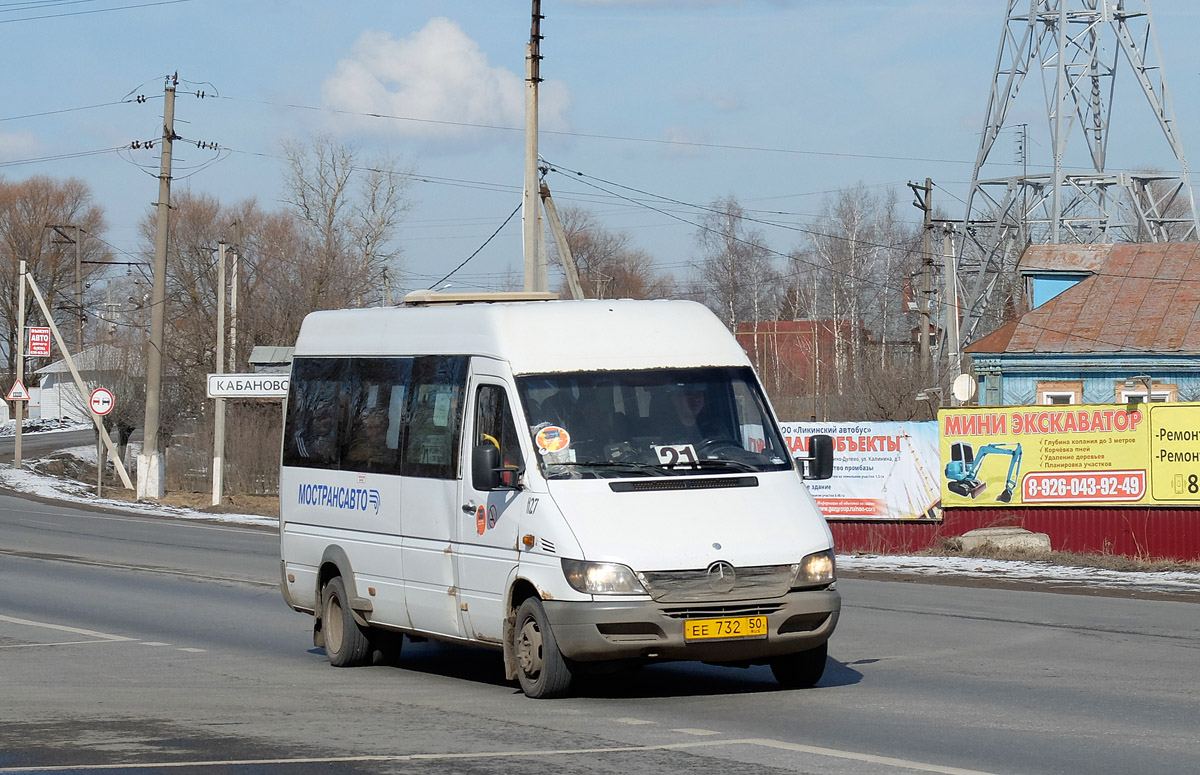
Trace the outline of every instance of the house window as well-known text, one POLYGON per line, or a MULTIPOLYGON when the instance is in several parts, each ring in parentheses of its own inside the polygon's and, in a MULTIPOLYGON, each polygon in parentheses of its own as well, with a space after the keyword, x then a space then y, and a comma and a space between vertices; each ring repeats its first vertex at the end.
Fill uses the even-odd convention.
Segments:
MULTIPOLYGON (((1129 390, 1121 389, 1119 397, 1119 403, 1143 403, 1147 402, 1146 391, 1133 389, 1129 390)), ((1165 391, 1152 390, 1149 398, 1149 402, 1156 403, 1162 402, 1163 403, 1173 401, 1169 392, 1165 391)))
POLYGON ((1083 381, 1045 381, 1037 383, 1037 404, 1042 405, 1066 405, 1082 403, 1083 381))
MULTIPOLYGON (((1147 390, 1145 385, 1140 383, 1135 386, 1127 387, 1125 381, 1118 381, 1115 386, 1116 401, 1123 404, 1134 403, 1147 403, 1147 390)), ((1152 403, 1178 402, 1178 386, 1174 384, 1167 384, 1151 382, 1148 400, 1152 403)))

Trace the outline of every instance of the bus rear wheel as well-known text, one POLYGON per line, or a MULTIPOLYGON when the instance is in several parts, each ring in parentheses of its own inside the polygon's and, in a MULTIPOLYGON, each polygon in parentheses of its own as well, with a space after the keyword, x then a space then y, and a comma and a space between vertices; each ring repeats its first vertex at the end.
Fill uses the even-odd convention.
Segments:
POLYGON ((365 632, 354 619, 342 577, 338 576, 331 579, 324 587, 322 597, 323 608, 322 623, 326 654, 331 665, 337 667, 347 667, 365 664, 371 653, 370 643, 365 632))

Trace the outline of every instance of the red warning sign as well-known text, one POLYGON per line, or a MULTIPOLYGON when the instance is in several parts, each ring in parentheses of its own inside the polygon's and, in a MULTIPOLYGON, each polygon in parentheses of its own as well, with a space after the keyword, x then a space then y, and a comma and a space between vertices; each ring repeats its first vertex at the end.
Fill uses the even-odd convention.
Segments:
POLYGON ((26 401, 30 400, 30 396, 21 380, 15 380, 14 384, 4 399, 11 401, 26 401))

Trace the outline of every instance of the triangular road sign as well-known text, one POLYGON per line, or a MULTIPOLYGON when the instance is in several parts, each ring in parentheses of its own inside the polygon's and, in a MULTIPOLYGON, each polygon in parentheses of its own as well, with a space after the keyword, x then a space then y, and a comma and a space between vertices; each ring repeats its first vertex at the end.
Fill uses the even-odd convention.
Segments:
POLYGON ((21 380, 16 380, 4 400, 15 401, 25 401, 30 400, 30 396, 21 380))

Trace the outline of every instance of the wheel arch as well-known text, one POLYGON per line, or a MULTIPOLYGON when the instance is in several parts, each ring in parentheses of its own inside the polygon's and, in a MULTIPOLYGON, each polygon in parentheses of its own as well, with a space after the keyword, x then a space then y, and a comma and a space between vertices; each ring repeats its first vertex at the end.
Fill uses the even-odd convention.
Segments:
POLYGON ((355 619, 361 626, 369 626, 369 617, 374 608, 370 600, 357 596, 357 584, 352 565, 348 556, 343 548, 335 544, 325 548, 320 561, 316 580, 315 598, 318 602, 315 614, 314 643, 320 632, 323 607, 320 603, 325 585, 333 578, 338 576, 342 577, 349 598, 348 603, 355 619))
POLYGON ((513 632, 515 625, 517 611, 523 602, 530 597, 541 598, 541 594, 536 585, 528 579, 523 577, 518 577, 510 584, 505 609, 505 619, 503 629, 503 657, 506 680, 516 680, 517 676, 516 656, 513 647, 513 632))

